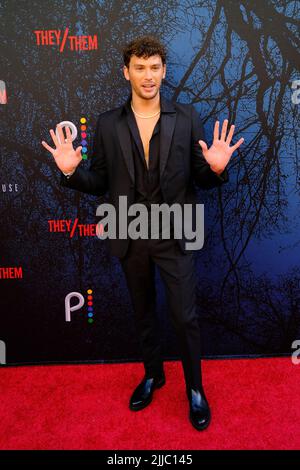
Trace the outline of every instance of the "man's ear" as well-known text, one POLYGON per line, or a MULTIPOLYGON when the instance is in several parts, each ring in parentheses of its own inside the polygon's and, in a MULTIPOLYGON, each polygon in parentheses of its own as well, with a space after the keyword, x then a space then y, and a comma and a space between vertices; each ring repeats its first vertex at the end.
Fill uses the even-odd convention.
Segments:
POLYGON ((124 64, 123 69, 123 71, 125 79, 129 81, 130 80, 129 78, 128 69, 124 64))
POLYGON ((166 74, 166 64, 164 64, 164 65, 163 69, 164 67, 163 80, 165 78, 166 74))

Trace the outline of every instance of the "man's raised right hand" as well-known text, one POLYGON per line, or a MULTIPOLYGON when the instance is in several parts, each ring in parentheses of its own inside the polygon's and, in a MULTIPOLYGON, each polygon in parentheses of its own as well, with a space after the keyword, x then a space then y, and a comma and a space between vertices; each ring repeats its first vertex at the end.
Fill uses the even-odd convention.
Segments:
POLYGON ((80 145, 75 151, 72 144, 72 138, 70 128, 66 126, 66 139, 62 129, 59 125, 58 128, 58 132, 60 139, 61 143, 60 144, 55 133, 51 128, 50 134, 54 143, 55 148, 50 147, 45 141, 42 141, 42 145, 52 154, 59 169, 64 173, 70 173, 74 171, 82 160, 81 151, 82 147, 80 145))

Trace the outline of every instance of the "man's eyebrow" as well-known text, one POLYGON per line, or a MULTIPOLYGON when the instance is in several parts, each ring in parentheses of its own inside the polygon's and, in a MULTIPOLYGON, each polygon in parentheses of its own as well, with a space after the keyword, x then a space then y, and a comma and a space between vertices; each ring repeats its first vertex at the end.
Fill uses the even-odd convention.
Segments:
MULTIPOLYGON (((134 67, 143 67, 146 65, 142 64, 134 64, 134 67)), ((150 66, 161 66, 161 64, 159 63, 155 63, 150 66)))

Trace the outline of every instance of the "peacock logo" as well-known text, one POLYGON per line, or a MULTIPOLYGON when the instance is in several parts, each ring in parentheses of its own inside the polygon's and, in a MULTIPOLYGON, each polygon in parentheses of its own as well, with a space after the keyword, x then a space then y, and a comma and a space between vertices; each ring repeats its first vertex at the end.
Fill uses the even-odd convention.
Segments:
POLYGON ((93 290, 89 288, 86 292, 86 298, 79 292, 71 292, 66 295, 65 300, 65 322, 71 322, 72 318, 71 318, 73 313, 78 311, 83 312, 86 316, 88 324, 94 324, 94 317, 93 294, 93 290), (77 299, 77 303, 73 304, 73 299, 77 299))

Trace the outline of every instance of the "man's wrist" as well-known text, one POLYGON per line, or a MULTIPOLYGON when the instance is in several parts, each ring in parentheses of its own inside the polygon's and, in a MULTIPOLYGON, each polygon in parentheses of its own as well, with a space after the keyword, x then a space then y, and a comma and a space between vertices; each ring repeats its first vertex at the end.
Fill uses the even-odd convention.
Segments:
POLYGON ((62 172, 64 176, 66 176, 68 178, 72 175, 73 175, 76 169, 76 168, 72 171, 67 173, 63 172, 62 172))
POLYGON ((211 170, 219 176, 225 171, 225 168, 221 169, 215 169, 211 167, 211 170))

